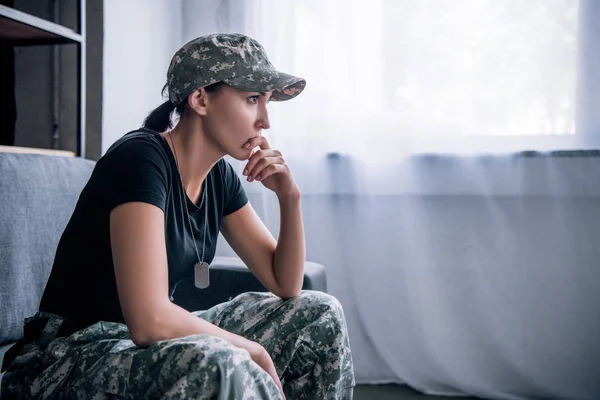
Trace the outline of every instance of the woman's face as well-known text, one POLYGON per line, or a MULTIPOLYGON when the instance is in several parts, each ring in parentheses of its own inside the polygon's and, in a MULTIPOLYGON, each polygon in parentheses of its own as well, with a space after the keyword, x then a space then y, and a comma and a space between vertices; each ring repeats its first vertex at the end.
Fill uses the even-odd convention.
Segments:
POLYGON ((203 120, 203 127, 205 132, 214 143, 224 152, 234 158, 240 160, 248 159, 251 154, 252 148, 243 148, 249 140, 262 134, 262 130, 270 127, 267 109, 267 105, 271 96, 271 92, 261 94, 257 92, 247 92, 228 86, 223 86, 218 92, 208 94, 205 106, 205 116, 203 120))

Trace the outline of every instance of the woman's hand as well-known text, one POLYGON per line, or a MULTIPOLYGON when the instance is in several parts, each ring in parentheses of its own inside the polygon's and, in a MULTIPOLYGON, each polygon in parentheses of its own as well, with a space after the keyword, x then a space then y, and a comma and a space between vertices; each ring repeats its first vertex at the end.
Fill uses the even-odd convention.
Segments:
POLYGON ((293 196, 299 195, 299 189, 293 178, 290 170, 282 156, 281 152, 270 148, 269 144, 266 138, 262 137, 257 137, 248 141, 246 148, 260 147, 260 150, 258 150, 251 155, 245 168, 243 174, 250 183, 255 180, 261 182, 264 186, 276 193, 278 197, 293 196))
POLYGON ((259 344, 255 342, 251 342, 250 349, 247 349, 253 361, 255 362, 264 370, 270 375, 280 390, 283 398, 285 400, 285 396, 283 390, 281 382, 278 376, 273 362, 270 356, 266 350, 259 344))

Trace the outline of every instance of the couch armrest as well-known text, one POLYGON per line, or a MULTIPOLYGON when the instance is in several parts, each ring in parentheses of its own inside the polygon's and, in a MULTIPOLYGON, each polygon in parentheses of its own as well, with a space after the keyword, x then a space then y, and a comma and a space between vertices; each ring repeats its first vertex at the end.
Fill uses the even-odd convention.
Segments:
MULTIPOLYGON (((210 286, 205 289, 199 289, 195 287, 193 278, 186 279, 179 283, 174 294, 174 302, 180 306, 190 311, 205 310, 213 306, 231 299, 242 293, 251 291, 266 292, 267 290, 244 264, 240 258, 234 257, 215 257, 210 267, 210 286)), ((313 262, 305 262, 303 289, 327 292, 326 272, 324 266, 313 262)))

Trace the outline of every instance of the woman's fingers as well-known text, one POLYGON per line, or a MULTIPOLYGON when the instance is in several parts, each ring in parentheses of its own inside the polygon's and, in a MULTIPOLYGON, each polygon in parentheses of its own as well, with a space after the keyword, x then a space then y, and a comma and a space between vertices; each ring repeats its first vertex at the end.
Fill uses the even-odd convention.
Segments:
POLYGON ((285 164, 285 161, 278 150, 267 149, 269 150, 259 150, 254 153, 250 158, 243 172, 243 175, 249 178, 255 179, 260 172, 267 167, 272 164, 285 164))
POLYGON ((283 389, 282 384, 278 376, 275 368, 272 362, 271 363, 267 368, 266 372, 270 375, 281 392, 282 395, 285 400, 285 397, 283 389))
POLYGON ((284 163, 280 162, 280 158, 266 158, 259 161, 253 169, 249 171, 248 176, 248 181, 258 180, 262 180, 271 175, 275 173, 281 172, 285 171, 287 167, 284 163))
POLYGON ((287 170, 287 166, 284 164, 271 164, 258 173, 254 179, 258 181, 261 181, 265 179, 274 174, 284 172, 287 170))
POLYGON ((290 171, 280 151, 275 149, 271 149, 267 139, 263 137, 256 137, 248 141, 246 147, 251 148, 260 147, 260 149, 251 154, 242 175, 247 176, 247 181, 251 182, 255 180, 261 181, 275 174, 290 171))
POLYGON ((281 392, 284 399, 285 397, 283 390, 282 384, 278 375, 271 357, 267 351, 261 346, 259 351, 255 353, 251 354, 253 361, 257 363, 263 370, 269 374, 281 392))
POLYGON ((270 146, 267 139, 263 136, 258 136, 251 139, 245 144, 244 148, 250 149, 251 148, 259 147, 262 149, 270 149, 270 146))

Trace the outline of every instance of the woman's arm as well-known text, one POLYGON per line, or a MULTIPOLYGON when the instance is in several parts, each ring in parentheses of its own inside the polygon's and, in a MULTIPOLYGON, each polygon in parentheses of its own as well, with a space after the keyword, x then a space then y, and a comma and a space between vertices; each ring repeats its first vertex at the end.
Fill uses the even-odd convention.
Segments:
POLYGON ((121 204, 113 210, 110 217, 110 233, 117 287, 122 311, 135 345, 146 346, 161 340, 183 337, 195 334, 206 334, 223 338, 236 346, 247 349, 252 354, 261 351, 258 344, 222 329, 192 314, 186 310, 172 303, 169 298, 168 277, 168 264, 165 244, 163 211, 154 205, 138 202, 121 204))
POLYGON ((303 281, 305 257, 305 238, 300 203, 300 191, 279 150, 271 149, 266 138, 261 136, 251 139, 247 144, 247 148, 261 147, 249 159, 243 174, 248 177, 248 181, 259 181, 278 196, 280 208, 280 226, 279 237, 276 241, 249 204, 224 218, 222 226, 222 233, 234 250, 268 290, 283 298, 295 297, 300 293, 303 281))
POLYGON ((282 290, 291 297, 299 295, 301 290, 304 276, 305 250, 305 240, 302 216, 300 202, 300 194, 298 193, 285 196, 279 196, 280 212, 280 226, 279 237, 277 243, 277 247, 274 253, 274 266, 275 274, 282 290))
POLYGON ((247 204, 237 211, 225 217, 221 227, 221 232, 232 248, 236 252, 257 278, 270 292, 282 298, 290 298, 299 295, 302 286, 305 256, 304 234, 299 196, 291 196, 286 198, 280 198, 280 229, 279 240, 276 241, 255 212, 250 203, 247 204))
POLYGON ((283 390, 272 359, 264 347, 257 343, 222 329, 196 316, 171 302, 168 295, 168 264, 165 244, 163 211, 156 206, 140 202, 129 202, 116 207, 110 214, 110 233, 116 279, 119 298, 124 317, 134 343, 138 346, 147 346, 159 341, 199 334, 204 334, 222 338, 237 347, 247 350, 251 358, 269 374, 282 392, 283 390))

